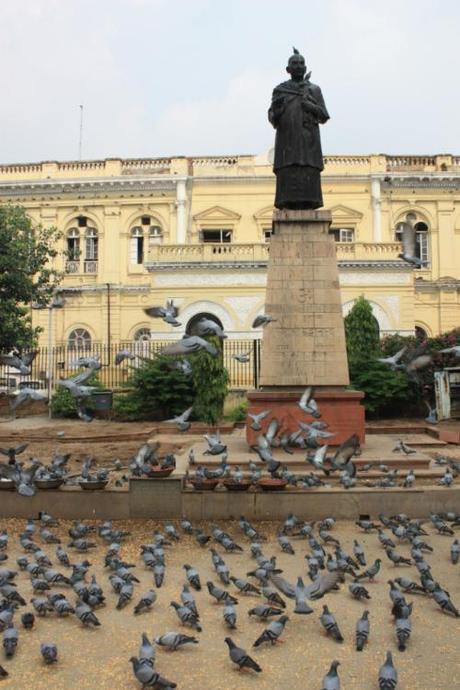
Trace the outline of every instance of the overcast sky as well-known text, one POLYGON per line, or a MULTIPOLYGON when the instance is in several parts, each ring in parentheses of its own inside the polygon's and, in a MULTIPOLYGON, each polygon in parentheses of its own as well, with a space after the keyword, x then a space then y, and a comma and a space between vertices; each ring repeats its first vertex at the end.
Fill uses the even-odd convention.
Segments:
POLYGON ((80 104, 84 104, 83 158, 250 153, 262 153, 273 145, 274 131, 268 123, 266 113, 273 86, 286 79, 285 64, 294 44, 305 56, 314 82, 320 85, 332 119, 321 129, 325 153, 460 153, 460 0, 243 0, 0 0, 0 163, 78 158, 80 104))

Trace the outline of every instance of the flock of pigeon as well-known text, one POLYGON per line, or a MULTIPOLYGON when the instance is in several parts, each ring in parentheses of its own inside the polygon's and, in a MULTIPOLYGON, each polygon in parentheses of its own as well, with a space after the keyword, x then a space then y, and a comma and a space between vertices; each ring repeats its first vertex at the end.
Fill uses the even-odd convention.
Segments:
MULTIPOLYGON (((411 645, 412 615, 415 606, 429 610, 433 603, 447 616, 458 619, 460 614, 445 586, 440 583, 441 562, 429 542, 428 526, 440 535, 452 537, 460 526, 460 514, 432 514, 426 522, 401 514, 390 517, 379 515, 379 522, 358 519, 352 553, 348 553, 340 541, 335 517, 326 517, 318 523, 302 522, 291 513, 279 528, 277 538, 280 553, 294 557, 298 550, 305 550, 303 572, 293 584, 285 578, 274 554, 265 553, 266 537, 242 515, 239 521, 244 546, 219 527, 210 525, 208 534, 183 517, 178 528, 171 522, 154 531, 149 542, 141 544, 138 564, 123 561, 122 550, 131 533, 116 528, 110 519, 94 526, 76 520, 68 530, 67 551, 55 529, 59 524, 44 511, 38 521, 28 520, 19 536, 19 545, 24 554, 16 558, 16 569, 0 566, 0 629, 5 657, 9 659, 18 652, 22 635, 33 629, 40 631, 40 619, 46 616, 76 619, 86 628, 99 628, 103 622, 99 610, 114 604, 117 610, 128 609, 136 616, 154 612, 167 576, 167 555, 188 534, 200 548, 209 548, 210 565, 216 573, 213 578, 188 562, 183 564, 183 581, 177 580, 178 594, 170 603, 179 630, 162 632, 152 642, 146 632, 142 634, 138 654, 129 659, 135 677, 143 688, 177 688, 176 682, 163 677, 156 665, 156 648, 178 651, 183 645, 199 645, 202 628, 200 609, 210 603, 221 604, 221 613, 213 606, 215 616, 221 618, 222 642, 215 641, 214 658, 222 652, 226 643, 230 662, 238 669, 262 673, 262 667, 255 656, 260 645, 275 646, 281 639, 292 617, 314 615, 326 636, 336 643, 348 643, 333 612, 336 592, 366 605, 355 626, 354 648, 360 653, 372 642, 371 625, 373 592, 382 563, 381 557, 370 564, 358 534, 373 535, 399 576, 388 580, 389 605, 393 622, 395 648, 402 653, 411 645), (251 654, 235 641, 244 626, 242 601, 253 599, 246 614, 265 625, 254 640, 251 654), (97 580, 87 555, 95 556, 100 544, 105 545, 103 561, 107 576, 104 586, 97 580), (245 573, 235 571, 223 558, 235 553, 250 556, 252 563, 245 573), (152 585, 146 592, 135 591, 140 582, 137 567, 151 572, 152 585), (23 595, 24 586, 17 581, 20 571, 29 581, 34 594, 28 603, 23 595), (410 547, 410 557, 403 556, 398 550, 401 544, 410 547), (410 577, 399 574, 398 568, 412 568, 410 577), (103 588, 110 588, 113 594, 108 597, 103 588), (48 553, 51 547, 56 550, 53 557, 48 553)), ((390 649, 376 674, 380 690, 395 690, 398 684, 398 671, 390 649)), ((40 639, 39 650, 45 664, 59 664, 58 642, 40 639)), ((339 661, 333 659, 320 690, 340 690, 339 661)), ((8 561, 10 540, 7 530, 0 532, 0 563, 8 561)), ((459 564, 460 542, 456 538, 450 546, 451 564, 459 564)), ((0 680, 9 673, 0 665, 0 680)))
POLYGON ((0 454, 8 458, 8 462, 0 462, 0 489, 4 488, 3 483, 13 483, 16 490, 21 496, 30 497, 35 495, 38 489, 45 489, 58 488, 62 485, 72 486, 77 484, 82 485, 86 489, 104 489, 107 484, 111 472, 118 472, 119 476, 114 483, 116 487, 121 487, 129 481, 129 476, 140 477, 151 477, 158 470, 174 470, 176 466, 176 459, 173 453, 160 454, 160 444, 156 442, 146 442, 140 446, 135 455, 124 463, 118 458, 113 459, 110 467, 99 467, 96 459, 92 456, 88 456, 84 461, 80 471, 72 474, 68 471, 68 464, 72 454, 56 452, 49 463, 45 464, 37 458, 31 457, 28 465, 18 457, 29 447, 27 442, 15 447, 0 448, 0 454))
MULTIPOLYGON (((413 489, 416 481, 415 471, 411 468, 402 479, 399 468, 391 469, 383 463, 367 463, 358 467, 353 458, 361 454, 359 438, 355 433, 330 453, 327 441, 336 434, 328 430, 327 423, 319 419, 321 415, 319 407, 313 396, 313 387, 307 387, 298 402, 299 409, 314 419, 298 422, 299 430, 292 432, 283 429, 282 423, 275 417, 268 421, 271 414, 269 409, 247 414, 251 420, 250 429, 260 433, 251 449, 260 457, 261 465, 250 460, 247 473, 238 466, 231 467, 228 462, 227 445, 222 441, 218 432, 204 435, 208 446, 203 455, 222 456, 218 467, 209 468, 198 462, 193 447, 189 452, 188 463, 194 470, 193 474, 186 473, 185 481, 191 481, 198 486, 206 480, 231 480, 234 484, 249 483, 256 486, 263 477, 263 469, 274 479, 281 479, 288 485, 309 489, 328 485, 333 475, 337 473, 340 485, 345 489, 354 488, 360 481, 365 487, 389 488, 400 486, 413 489), (286 454, 294 454, 294 448, 306 449, 305 461, 312 470, 308 473, 293 473, 272 451, 281 448, 286 454), (383 478, 372 480, 366 478, 367 473, 374 469, 383 474, 383 478), (267 423, 266 429, 262 433, 262 423, 267 423)), ((435 462, 447 465, 444 476, 437 481, 440 485, 449 487, 460 472, 460 463, 450 458, 441 458, 435 462)), ((392 452, 411 455, 417 451, 400 439, 392 452)))

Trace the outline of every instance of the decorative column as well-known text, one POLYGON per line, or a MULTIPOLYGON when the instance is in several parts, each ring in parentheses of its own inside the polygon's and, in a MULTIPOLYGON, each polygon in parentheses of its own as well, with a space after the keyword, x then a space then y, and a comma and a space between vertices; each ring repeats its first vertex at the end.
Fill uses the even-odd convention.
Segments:
POLYGON ((185 244, 186 240, 186 231, 187 227, 186 216, 187 196, 186 187, 186 179, 178 179, 176 185, 176 244, 185 244))
POLYGON ((372 178, 371 185, 372 212, 373 214, 373 242, 382 242, 381 223, 381 195, 380 178, 372 178))

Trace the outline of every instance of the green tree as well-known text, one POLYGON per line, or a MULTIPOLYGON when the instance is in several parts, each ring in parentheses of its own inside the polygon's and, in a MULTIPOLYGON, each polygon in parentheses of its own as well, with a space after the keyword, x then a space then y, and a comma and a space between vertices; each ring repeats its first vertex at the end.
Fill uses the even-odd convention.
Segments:
POLYGON ((130 421, 145 419, 165 420, 183 412, 193 404, 195 394, 193 381, 180 370, 170 367, 175 358, 157 353, 150 359, 145 361, 137 368, 132 367, 132 372, 127 384, 131 390, 127 393, 117 396, 114 403, 115 413, 123 419, 130 421))
POLYGON ((379 352, 380 346, 378 325, 373 315, 371 306, 364 296, 360 296, 356 301, 349 313, 344 319, 348 361, 350 369, 351 368, 363 361, 368 360, 379 352))
POLYGON ((58 255, 56 244, 61 235, 56 228, 44 228, 40 226, 34 226, 22 206, 0 206, 0 349, 29 348, 35 345, 40 328, 32 326, 30 307, 32 301, 38 305, 44 306, 48 303, 61 278, 61 274, 52 267, 52 259, 58 255))
POLYGON ((202 350, 190 356, 190 360, 193 371, 192 375, 195 391, 195 398, 193 406, 193 418, 215 426, 222 416, 225 398, 228 392, 229 376, 223 362, 222 341, 216 336, 205 338, 218 349, 218 356, 210 355, 206 350, 202 350))

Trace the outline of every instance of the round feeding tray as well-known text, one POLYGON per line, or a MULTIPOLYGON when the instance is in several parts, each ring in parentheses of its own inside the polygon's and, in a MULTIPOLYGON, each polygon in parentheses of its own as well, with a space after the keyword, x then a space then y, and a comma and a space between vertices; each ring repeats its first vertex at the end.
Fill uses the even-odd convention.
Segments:
POLYGON ((157 468, 152 468, 152 469, 147 476, 149 478, 154 478, 154 479, 167 477, 171 475, 175 468, 173 467, 169 467, 171 468, 163 468, 165 469, 160 468, 156 469, 157 468))
POLYGON ((261 479, 258 481, 258 485, 262 490, 267 491, 271 491, 284 490, 288 483, 287 479, 277 479, 267 478, 265 479, 261 479))
POLYGON ((219 483, 219 479, 213 479, 197 480, 194 479, 190 480, 192 484, 196 490, 205 490, 209 491, 214 490, 219 483))
POLYGON ((108 480, 97 480, 95 481, 80 481, 79 484, 82 489, 87 490, 104 490, 108 483, 108 480))
POLYGON ((237 491, 241 492, 243 491, 247 491, 251 485, 251 482, 246 480, 246 481, 237 482, 227 479, 223 481, 223 484, 228 491, 237 491))
POLYGON ((43 490, 58 489, 62 485, 64 480, 61 478, 57 478, 53 479, 35 479, 34 482, 35 485, 38 489, 43 490))

